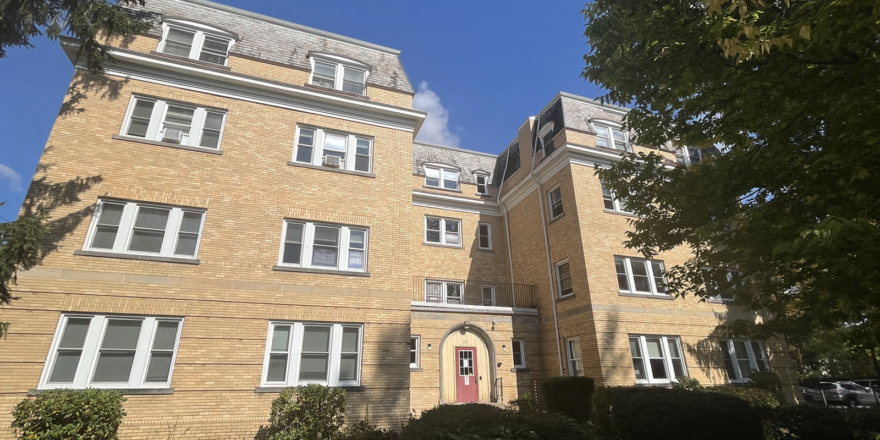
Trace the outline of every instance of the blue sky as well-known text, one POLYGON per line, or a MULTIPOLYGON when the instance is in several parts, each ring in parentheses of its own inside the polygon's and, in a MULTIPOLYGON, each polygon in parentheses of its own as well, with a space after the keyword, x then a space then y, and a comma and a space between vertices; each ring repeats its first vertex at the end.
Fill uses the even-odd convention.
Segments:
MULTIPOLYGON (((220 0, 225 4, 401 50, 401 61, 417 92, 416 104, 431 113, 418 139, 498 154, 513 138, 516 129, 527 117, 536 113, 560 90, 594 98, 604 92, 579 77, 586 48, 583 33, 582 1, 557 0, 540 2, 515 0, 507 1, 472 1, 450 0, 439 2, 388 0, 357 1, 345 0, 304 1, 220 0)), ((0 201, 8 202, 0 210, 0 221, 15 218, 53 124, 74 70, 57 43, 37 38, 34 49, 12 49, 0 63, 0 114, 0 132, 5 133, 0 145, 0 201)))

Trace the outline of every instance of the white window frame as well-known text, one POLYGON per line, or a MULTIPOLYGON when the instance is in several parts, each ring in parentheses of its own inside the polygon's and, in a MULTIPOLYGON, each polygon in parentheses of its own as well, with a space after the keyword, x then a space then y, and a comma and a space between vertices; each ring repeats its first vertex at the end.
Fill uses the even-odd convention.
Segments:
MULTIPOLYGON (((351 59, 328 54, 309 54, 310 68, 310 72, 308 84, 320 87, 324 87, 313 83, 316 62, 321 62, 336 65, 333 90, 344 91, 343 83, 345 70, 356 70, 364 73, 364 80, 363 84, 364 92, 360 95, 367 96, 367 84, 370 73, 370 66, 351 59)), ((346 93, 354 93, 346 91, 346 93)))
POLYGON ((557 294, 560 299, 569 297, 574 295, 573 283, 573 279, 571 271, 571 266, 568 259, 565 259, 558 262, 554 265, 554 271, 556 280, 557 294), (572 292, 565 294, 563 294, 562 278, 560 272, 560 267, 567 264, 568 265, 569 271, 569 280, 572 281, 572 292))
POLYGON ((369 242, 370 233, 369 228, 358 226, 351 226, 338 224, 315 222, 296 219, 284 219, 281 237, 281 244, 278 259, 278 266, 335 270, 355 272, 367 272, 368 268, 369 242), (337 247, 337 262, 336 267, 312 265, 313 252, 316 226, 320 227, 339 228, 337 247), (288 225, 292 223, 303 225, 303 232, 301 246, 300 264, 288 263, 283 262, 285 244, 287 239, 288 225), (364 247, 363 268, 350 268, 349 264, 351 232, 364 232, 364 247))
POLYGON ((683 146, 678 148, 675 153, 676 161, 678 164, 687 166, 695 164, 702 162, 703 156, 702 150, 695 147, 683 146), (698 158, 696 162, 693 161, 690 153, 695 152, 698 158))
POLYGON ((410 369, 416 369, 420 368, 420 335, 411 335, 410 342, 410 348, 409 352, 415 354, 415 362, 410 362, 410 369), (415 349, 412 348, 412 341, 415 340, 415 349))
MULTIPOLYGON (((345 146, 345 158, 340 169, 356 173, 370 174, 373 170, 372 168, 374 152, 374 141, 371 137, 352 134, 310 126, 297 125, 295 132, 293 152, 291 161, 297 163, 303 163, 315 166, 323 166, 325 154, 325 139, 328 134, 346 137, 345 146), (297 161, 297 154, 300 147, 299 142, 302 129, 314 131, 311 159, 309 162, 297 161), (368 167, 366 171, 355 169, 358 144, 358 140, 368 142, 369 146, 369 154, 368 167)), ((335 168, 326 167, 330 170, 335 168)))
POLYGON ((675 376, 675 372, 669 347, 669 341, 673 341, 676 343, 681 360, 684 376, 689 376, 689 372, 684 354, 680 337, 676 336, 642 335, 632 334, 628 336, 628 341, 637 338, 642 357, 643 368, 645 369, 645 379, 636 379, 636 384, 660 384, 677 383, 675 376), (662 354, 667 375, 667 379, 653 379, 653 371, 648 353, 647 344, 647 339, 660 339, 662 354))
POLYGON ((562 199, 561 188, 560 186, 557 186, 547 191, 547 201, 549 210, 550 220, 554 220, 560 217, 565 214, 564 204, 562 199), (554 198, 553 193, 558 192, 559 195, 557 200, 559 205, 561 209, 560 213, 554 216, 553 212, 554 202, 554 198))
POLYGON ((512 339, 511 344, 511 353, 514 357, 513 366, 514 369, 527 369, 526 365, 525 346, 523 339, 512 339), (519 347, 521 358, 522 363, 518 364, 515 356, 515 352, 514 347, 518 347, 519 347))
POLYGON ((610 188, 606 188, 604 182, 599 182, 602 190, 603 205, 604 211, 609 211, 621 213, 626 214, 633 214, 633 212, 625 208, 626 201, 621 199, 617 197, 616 193, 610 188), (613 207, 609 209, 605 202, 611 202, 612 206, 613 207))
POLYGON ((631 152, 633 151, 629 132, 623 129, 621 124, 605 120, 591 120, 590 122, 594 130, 597 134, 597 146, 599 147, 612 149, 620 151, 631 152), (623 135, 625 144, 624 149, 617 148, 617 145, 614 140, 614 136, 615 132, 623 135), (597 127, 601 127, 608 130, 609 137, 601 136, 597 127), (599 145, 599 140, 602 139, 609 145, 605 146, 599 145))
POLYGON ((583 366, 583 351, 578 337, 571 338, 565 338, 565 344, 566 358, 568 366, 568 376, 578 376, 577 371, 584 373, 583 366), (572 343, 576 343, 581 354, 581 358, 575 358, 572 348, 572 343), (580 370, 575 368, 575 362, 580 366, 580 370))
POLYGON ((235 43, 235 38, 226 32, 203 24, 184 20, 170 19, 164 19, 162 25, 162 38, 156 51, 169 56, 178 56, 173 54, 169 54, 164 52, 170 29, 174 28, 184 31, 194 33, 190 54, 186 58, 214 65, 221 66, 220 64, 200 60, 200 56, 203 48, 206 36, 228 40, 225 59, 222 65, 227 66, 231 49, 235 43))
POLYGON ((489 195, 488 189, 489 183, 489 174, 481 172, 476 172, 478 173, 474 173, 474 176, 476 184, 476 195, 484 196, 485 195, 489 195), (482 178, 484 183, 479 183, 482 178), (480 190, 482 185, 483 192, 480 190))
POLYGON ((428 284, 440 284, 442 301, 440 303, 444 304, 465 305, 465 286, 463 282, 451 281, 446 281, 431 279, 427 279, 425 282, 425 302, 436 302, 434 301, 428 301, 428 284), (459 302, 455 303, 449 303, 448 286, 451 285, 458 285, 460 293, 459 302))
POLYGON ((282 387, 312 384, 319 384, 327 386, 359 386, 361 382, 364 351, 364 324, 323 323, 315 322, 271 321, 269 325, 261 377, 261 387, 282 387), (331 327, 327 381, 299 381, 300 365, 302 350, 302 343, 305 326, 331 327), (272 338, 275 326, 291 326, 291 331, 288 339, 287 356, 287 369, 285 381, 271 382, 267 380, 269 369, 269 362, 272 346, 272 338), (341 359, 343 328, 358 328, 358 358, 356 380, 339 380, 339 374, 341 359))
POLYGON ((496 306, 496 286, 493 284, 482 284, 480 289, 481 301, 481 306, 496 306), (486 299, 487 299, 485 295, 486 289, 490 289, 490 295, 489 299, 491 304, 486 305, 486 299))
MULTIPOLYGON (((729 377, 729 372, 725 365, 725 373, 728 377, 729 383, 746 383, 751 382, 751 379, 743 376, 735 348, 735 342, 740 342, 744 343, 749 358, 750 374, 759 371, 771 371, 769 363, 769 355, 763 342, 743 339, 719 339, 719 345, 722 350, 724 349, 723 345, 726 344, 732 366, 737 377, 733 378, 729 377), (753 345, 757 344, 760 350, 764 366, 764 370, 760 369, 753 345)), ((722 360, 724 361, 722 352, 722 360)))
POLYGON ((192 104, 170 101, 137 95, 132 95, 130 100, 120 132, 120 136, 137 139, 143 139, 152 141, 163 142, 165 119, 169 106, 181 107, 194 110, 193 117, 188 136, 185 142, 179 144, 194 148, 220 152, 228 114, 227 110, 197 106, 192 104), (137 101, 154 102, 153 107, 145 137, 128 134, 132 119, 132 115, 137 101), (222 119, 216 148, 200 146, 206 128, 205 123, 209 113, 222 114, 222 119))
POLYGON ((460 170, 452 167, 441 164, 425 164, 423 167, 425 174, 425 186, 430 188, 451 191, 460 191, 461 187, 460 181, 461 177, 461 173, 460 170), (428 181, 429 177, 429 170, 438 173, 438 185, 430 185, 428 181), (447 173, 451 174, 455 173, 455 188, 447 188, 444 183, 448 181, 450 182, 454 179, 447 179, 447 173))
POLYGON ((666 292, 660 292, 656 282, 656 278, 663 278, 664 285, 667 282, 665 274, 665 264, 663 260, 636 258, 621 256, 615 256, 615 272, 617 276, 616 267, 617 260, 623 260, 628 284, 628 289, 623 289, 619 287, 619 293, 633 295, 656 296, 668 297, 670 295, 666 292), (632 267, 632 261, 644 261, 647 268, 647 273, 649 280, 650 292, 638 291, 635 290, 635 282, 632 267), (661 277, 656 276, 653 263, 659 263, 662 267, 664 272, 661 277))
POLYGON ((464 246, 462 235, 462 225, 463 223, 461 219, 456 219, 427 215, 429 216, 425 216, 424 231, 423 239, 425 244, 451 247, 458 248, 463 248, 464 246), (428 219, 433 219, 440 220, 440 241, 436 242, 428 241, 428 219), (446 222, 457 222, 458 224, 459 244, 453 244, 447 243, 446 234, 446 222))
POLYGON ((108 389, 142 389, 169 388, 172 380, 184 319, 180 318, 147 316, 82 314, 78 313, 67 313, 61 315, 45 362, 38 389, 44 390, 70 388, 75 389, 97 388, 108 389), (109 320, 138 320, 142 322, 131 371, 128 382, 93 382, 93 377, 109 320), (57 383, 49 382, 66 325, 70 318, 85 318, 90 319, 78 365, 73 382, 57 383), (145 382, 158 323, 163 321, 177 322, 178 325, 167 382, 145 382))
POLYGON ((477 236, 477 240, 478 248, 482 250, 493 250, 492 233, 491 223, 480 222, 478 223, 477 236), (482 226, 486 228, 488 245, 486 247, 482 246, 482 242, 481 237, 482 237, 481 230, 482 226))
MULTIPOLYGON (((736 294, 732 297, 722 297, 720 293, 710 297, 711 301, 726 303, 734 302, 736 299, 736 294)), ((734 269, 721 269, 726 271, 726 277, 728 282, 732 282, 735 275, 735 273, 739 273, 740 277, 743 275, 734 269)), ((711 280, 706 282, 707 293, 711 293, 711 291, 715 289, 712 284, 711 280)), ((708 271, 712 269, 707 267, 704 270, 708 271)), ((734 283, 734 290, 738 286, 734 283)), ((740 285, 745 282, 741 280, 740 285)))
POLYGON ((141 202, 110 199, 99 199, 92 217, 90 226, 83 246, 83 250, 132 255, 140 255, 189 259, 197 259, 200 247, 207 211, 202 209, 164 205, 147 202, 141 202), (169 210, 169 214, 164 233, 163 242, 159 252, 132 251, 128 249, 130 245, 138 210, 145 207, 169 210), (112 249, 93 247, 93 243, 103 209, 106 204, 124 205, 123 210, 116 234, 112 249), (201 217, 196 244, 193 256, 174 254, 178 242, 183 214, 188 213, 199 213, 201 217))

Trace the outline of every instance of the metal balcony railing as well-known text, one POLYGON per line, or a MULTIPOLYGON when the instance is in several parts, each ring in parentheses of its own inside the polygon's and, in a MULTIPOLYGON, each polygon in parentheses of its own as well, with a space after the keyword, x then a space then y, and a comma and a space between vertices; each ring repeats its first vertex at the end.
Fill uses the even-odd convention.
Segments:
POLYGON ((417 276, 413 280, 413 300, 432 303, 526 308, 536 308, 534 285, 503 283, 488 281, 453 279, 417 276))

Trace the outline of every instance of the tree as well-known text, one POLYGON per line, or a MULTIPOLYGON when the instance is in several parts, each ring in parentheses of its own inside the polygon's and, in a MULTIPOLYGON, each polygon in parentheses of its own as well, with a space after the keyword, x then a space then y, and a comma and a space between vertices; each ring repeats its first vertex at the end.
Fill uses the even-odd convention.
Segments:
MULTIPOLYGON (((39 214, 32 216, 25 216, 13 221, 0 223, 0 306, 7 305, 17 298, 12 295, 11 286, 15 284, 17 279, 17 271, 22 270, 28 270, 39 262, 44 255, 45 251, 42 243, 49 229, 45 223, 45 215, 39 214)), ((9 322, 0 322, 0 336, 4 338, 9 326, 9 322)), ((5 202, 0 202, 1 207, 5 202)))
POLYGON ((103 72, 104 63, 114 60, 109 54, 106 46, 99 43, 99 34, 103 37, 123 36, 133 33, 145 32, 151 28, 152 24, 145 16, 121 9, 116 4, 133 4, 144 6, 144 0, 119 0, 115 3, 102 0, 0 0, 0 58, 5 58, 7 47, 23 47, 32 48, 31 38, 45 34, 53 40, 66 33, 80 40, 79 56, 84 57, 87 70, 98 73, 103 72))
POLYGON ((584 8, 589 51, 582 77, 608 89, 603 99, 633 107, 624 120, 641 144, 659 148, 688 146, 721 151, 695 166, 678 166, 662 158, 659 151, 629 156, 597 174, 617 193, 626 196, 637 216, 625 244, 649 256, 684 245, 694 253, 692 261, 668 269, 669 291, 676 296, 696 295, 704 300, 716 294, 735 295, 737 304, 762 314, 762 323, 732 322, 723 329, 761 339, 775 335, 805 340, 815 331, 843 331, 852 346, 880 342, 880 108, 880 4, 875 0, 814 1, 810 0, 597 0, 584 8))

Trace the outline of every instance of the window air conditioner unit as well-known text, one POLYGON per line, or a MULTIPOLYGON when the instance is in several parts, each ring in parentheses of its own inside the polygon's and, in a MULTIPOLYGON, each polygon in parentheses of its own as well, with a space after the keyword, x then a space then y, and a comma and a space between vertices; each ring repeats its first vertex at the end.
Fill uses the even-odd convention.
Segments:
POLYGON ((182 139, 183 134, 182 130, 174 128, 166 128, 164 131, 162 140, 166 142, 180 143, 182 139))
POLYGON ((323 165, 329 167, 339 168, 341 165, 342 161, 340 157, 338 156, 331 155, 327 155, 323 157, 323 165))

